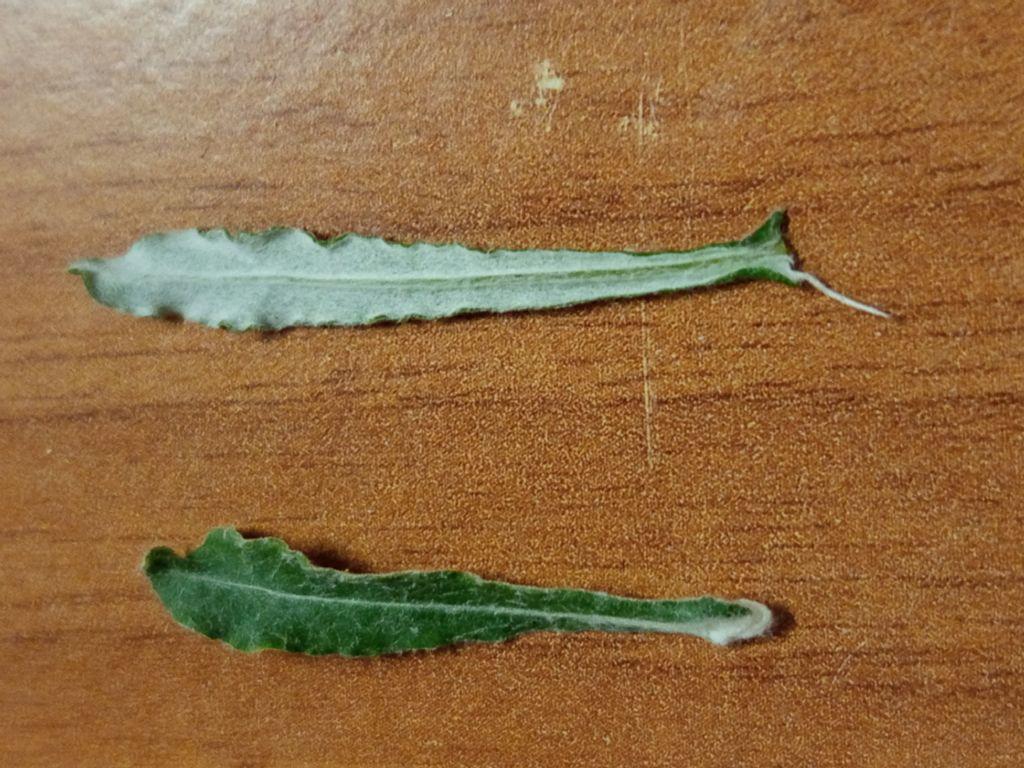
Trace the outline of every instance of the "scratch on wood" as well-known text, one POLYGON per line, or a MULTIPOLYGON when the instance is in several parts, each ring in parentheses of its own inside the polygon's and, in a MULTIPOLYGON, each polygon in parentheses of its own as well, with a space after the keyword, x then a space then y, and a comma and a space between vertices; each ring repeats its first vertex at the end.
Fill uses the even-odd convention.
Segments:
POLYGON ((858 646, 845 657, 836 671, 829 686, 834 687, 837 683, 840 677, 852 658, 867 644, 867 640, 861 642, 858 646))
POLYGON ((653 430, 653 413, 655 397, 650 375, 650 359, 653 355, 650 349, 650 338, 646 315, 646 302, 641 300, 642 358, 643 392, 645 437, 647 464, 649 469, 654 467, 655 453, 653 430))
POLYGON ((619 131, 625 133, 635 133, 637 151, 642 150, 645 143, 658 139, 660 128, 660 123, 657 117, 657 107, 662 103, 662 81, 659 79, 651 93, 644 93, 647 86, 647 80, 646 75, 642 81, 638 96, 637 110, 632 114, 621 117, 618 122, 619 131))

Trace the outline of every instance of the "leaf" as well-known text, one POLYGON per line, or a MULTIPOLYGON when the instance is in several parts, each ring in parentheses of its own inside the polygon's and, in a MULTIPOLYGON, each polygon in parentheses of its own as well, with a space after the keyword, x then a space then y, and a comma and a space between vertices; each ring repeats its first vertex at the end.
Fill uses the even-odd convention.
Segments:
POLYGON ((160 598, 177 622, 211 638, 220 639, 239 650, 278 649, 316 655, 366 656, 436 648, 463 642, 498 642, 532 631, 650 632, 695 635, 720 645, 756 637, 770 629, 771 613, 767 606, 747 600, 728 601, 710 597, 674 600, 634 599, 575 589, 544 589, 484 580, 472 574, 454 571, 404 572, 365 576, 312 565, 305 556, 274 537, 245 540, 232 528, 211 530, 202 545, 181 558, 164 546, 149 551, 143 568, 160 598))
POLYGON ((499 312, 560 307, 607 299, 645 295, 753 279, 767 279, 793 285, 807 283, 849 306, 882 316, 887 314, 834 292, 813 275, 795 269, 795 259, 783 236, 785 214, 778 210, 760 228, 743 240, 706 246, 695 250, 652 253, 571 251, 567 250, 477 251, 459 245, 401 244, 350 234, 325 242, 297 229, 274 229, 259 233, 232 234, 224 230, 185 230, 147 236, 135 243, 123 257, 110 260, 88 259, 73 263, 69 271, 82 277, 90 294, 102 304, 139 316, 173 316, 230 330, 279 329, 294 326, 357 326, 383 321, 441 318, 468 312, 499 312))

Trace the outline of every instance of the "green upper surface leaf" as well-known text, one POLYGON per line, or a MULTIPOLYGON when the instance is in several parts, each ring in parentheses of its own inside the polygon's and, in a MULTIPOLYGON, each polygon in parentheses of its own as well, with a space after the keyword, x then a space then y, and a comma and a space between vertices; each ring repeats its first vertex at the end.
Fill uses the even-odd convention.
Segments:
POLYGON ((179 623, 246 652, 270 648, 314 654, 364 656, 432 649, 463 642, 496 642, 534 631, 651 632, 696 635, 719 645, 756 637, 770 629, 771 613, 767 606, 747 600, 728 601, 710 597, 654 600, 634 599, 575 589, 545 589, 485 580, 471 574, 456 571, 404 572, 366 576, 316 566, 275 538, 244 539, 232 528, 211 531, 202 545, 181 558, 168 548, 153 548, 146 557, 144 570, 163 603, 179 623))
POLYGON ((82 277, 90 294, 101 303, 130 314, 142 316, 174 316, 216 327, 238 330, 328 325, 352 326, 414 318, 431 319, 472 312, 496 312, 561 307, 599 300, 683 290, 747 279, 769 279, 793 285, 806 282, 848 305, 876 314, 886 314, 837 294, 812 275, 797 270, 783 235, 784 213, 774 212, 758 230, 742 240, 706 246, 692 250, 652 253, 571 251, 567 250, 477 251, 459 245, 401 244, 350 234, 326 242, 294 228, 233 235, 223 230, 186 230, 146 236, 134 244, 125 255, 112 260, 90 259, 74 262, 69 271, 82 277))

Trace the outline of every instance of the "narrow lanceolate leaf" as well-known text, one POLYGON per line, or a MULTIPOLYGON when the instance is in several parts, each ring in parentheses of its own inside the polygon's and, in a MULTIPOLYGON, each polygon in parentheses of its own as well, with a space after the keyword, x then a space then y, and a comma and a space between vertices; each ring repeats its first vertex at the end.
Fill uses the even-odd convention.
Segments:
POLYGON ((200 547, 181 558, 168 548, 153 548, 146 557, 144 569, 162 602, 180 624, 242 650, 278 649, 317 655, 367 656, 437 648, 463 642, 500 642, 528 632, 646 632, 695 635, 720 645, 756 637, 768 631, 772 617, 767 606, 747 600, 723 600, 711 597, 684 599, 635 599, 576 589, 543 589, 487 580, 458 571, 404 572, 365 576, 316 566, 275 538, 244 539, 232 528, 212 530, 200 547))
POLYGON ((233 235, 223 230, 186 230, 147 236, 135 243, 124 256, 111 260, 88 259, 72 264, 71 273, 81 275, 90 294, 101 303, 127 313, 142 316, 173 316, 231 330, 286 328, 292 326, 358 326, 377 322, 441 318, 469 312, 499 312, 560 307, 601 300, 683 290, 749 279, 768 279, 792 285, 806 283, 850 306, 885 317, 885 313, 834 292, 813 275, 795 269, 795 258, 783 238, 784 212, 775 212, 758 230, 742 240, 706 246, 694 250, 647 253, 552 250, 511 250, 477 251, 459 245, 401 244, 350 234, 326 242, 294 228, 233 235))

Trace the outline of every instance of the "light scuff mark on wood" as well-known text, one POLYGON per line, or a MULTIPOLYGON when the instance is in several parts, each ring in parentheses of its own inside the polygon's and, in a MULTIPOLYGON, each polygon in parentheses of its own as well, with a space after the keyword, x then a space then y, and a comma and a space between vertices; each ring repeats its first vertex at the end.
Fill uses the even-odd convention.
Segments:
POLYGON ((545 59, 533 65, 534 87, 533 94, 528 98, 517 98, 510 101, 509 109, 512 117, 521 118, 527 115, 528 110, 533 110, 537 113, 545 131, 550 131, 552 126, 560 95, 566 85, 566 80, 558 71, 550 59, 545 59))

